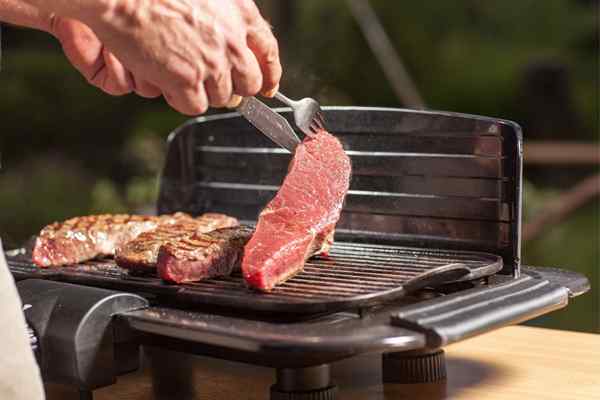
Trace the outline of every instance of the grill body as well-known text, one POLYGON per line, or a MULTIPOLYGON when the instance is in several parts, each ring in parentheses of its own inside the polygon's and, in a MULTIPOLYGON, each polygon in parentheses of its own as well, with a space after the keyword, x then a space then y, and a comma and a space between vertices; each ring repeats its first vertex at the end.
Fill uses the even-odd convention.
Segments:
MULTIPOLYGON (((103 287, 100 297, 114 295, 105 289, 143 293, 151 305, 111 313, 116 346, 125 344, 131 357, 132 342, 141 343, 157 358, 152 362, 155 381, 185 383, 172 372, 190 370, 173 366, 179 352, 206 355, 278 368, 277 381, 271 392, 272 398, 333 398, 335 390, 330 383, 328 363, 366 352, 390 352, 411 354, 414 358, 386 357, 383 366, 410 365, 415 371, 423 369, 417 360, 443 363, 436 348, 510 324, 521 322, 566 306, 571 298, 586 292, 590 283, 581 275, 558 269, 520 266, 522 144, 520 127, 509 121, 451 113, 351 107, 325 107, 328 128, 339 137, 353 162, 353 178, 331 255, 339 270, 332 274, 325 268, 331 260, 316 257, 307 264, 307 271, 262 300, 258 295, 240 291, 240 276, 193 285, 167 286, 155 278, 129 276, 109 261, 94 262, 58 270, 33 269, 24 250, 15 251, 8 261, 25 304, 32 295, 44 307, 44 315, 53 315, 54 303, 43 301, 44 293, 31 293, 30 287, 45 287, 39 279, 58 281, 70 293, 74 284, 103 287), (333 293, 324 293, 316 276, 326 276, 333 293), (296 316, 273 315, 278 305, 296 316), (345 302, 343 311, 331 306, 331 300, 345 302), (173 299, 195 306, 191 309, 181 309, 173 299)), ((261 209, 273 197, 286 172, 291 155, 276 147, 235 113, 190 120, 169 137, 166 161, 161 177, 157 212, 164 213, 183 211, 196 215, 208 211, 229 213, 252 225, 261 209)), ((57 343, 75 342, 61 328, 57 343)), ((31 319, 42 345, 50 342, 31 319)), ((392 381, 399 376, 392 370, 384 371, 385 380, 392 381)), ((89 382, 79 382, 81 388, 97 387, 89 382)), ((280 110, 290 120, 290 111, 280 110)), ((93 315, 92 308, 80 312, 93 315)), ((439 370, 431 376, 444 376, 439 370)), ((100 355, 90 352, 92 360, 100 355)))

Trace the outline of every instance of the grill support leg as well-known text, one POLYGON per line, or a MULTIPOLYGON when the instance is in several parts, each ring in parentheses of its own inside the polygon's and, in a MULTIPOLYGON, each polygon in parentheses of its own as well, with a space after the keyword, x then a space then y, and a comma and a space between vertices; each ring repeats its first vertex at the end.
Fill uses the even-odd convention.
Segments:
POLYGON ((271 400, 335 400, 337 393, 337 386, 333 385, 331 378, 330 367, 327 363, 323 365, 293 369, 284 368, 276 370, 276 382, 271 388, 271 400))
POLYGON ((82 400, 93 400, 93 392, 90 390, 80 390, 79 393, 79 399, 82 400))
POLYGON ((152 346, 144 346, 144 354, 149 361, 151 373, 153 395, 156 400, 165 400, 169 399, 189 400, 198 398, 194 385, 194 368, 192 355, 152 346))
POLYGON ((412 351, 389 353, 382 354, 382 377, 383 383, 413 384, 428 383, 441 383, 446 381, 446 371, 445 354, 442 349, 424 349, 412 351))

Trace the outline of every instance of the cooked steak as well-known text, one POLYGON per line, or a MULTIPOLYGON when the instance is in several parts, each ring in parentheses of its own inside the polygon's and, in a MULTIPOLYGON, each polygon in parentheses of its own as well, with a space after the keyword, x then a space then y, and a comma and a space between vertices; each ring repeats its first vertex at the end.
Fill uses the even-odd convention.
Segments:
POLYGON ((327 251, 332 243, 335 225, 339 219, 344 199, 348 190, 351 171, 351 163, 340 142, 328 132, 321 131, 313 137, 307 137, 297 148, 291 163, 288 174, 275 197, 260 214, 255 233, 245 248, 242 266, 244 277, 248 285, 263 291, 267 291, 302 270, 305 261, 312 255, 327 251))
POLYGON ((132 270, 141 271, 153 271, 156 267, 157 256, 160 246, 168 241, 182 238, 190 235, 196 232, 201 233, 206 233, 221 228, 238 226, 239 222, 234 218, 223 214, 211 213, 206 213, 195 219, 186 219, 171 225, 162 225, 150 231, 144 232, 134 239, 116 248, 115 255, 116 261, 119 266, 132 270))
POLYGON ((192 282, 218 276, 228 276, 234 269, 239 267, 244 247, 252 234, 252 229, 245 226, 219 229, 208 233, 198 233, 176 240, 168 242, 160 247, 157 263, 157 270, 160 277, 164 280, 177 283, 192 282))
POLYGON ((41 231, 35 242, 32 257, 34 263, 41 267, 49 267, 73 264, 92 259, 101 256, 113 255, 116 247, 136 237, 140 234, 162 225, 172 225, 185 220, 192 220, 192 216, 182 213, 178 213, 171 215, 149 216, 118 214, 114 215, 106 214, 72 218, 61 223, 57 222, 46 227, 41 231))

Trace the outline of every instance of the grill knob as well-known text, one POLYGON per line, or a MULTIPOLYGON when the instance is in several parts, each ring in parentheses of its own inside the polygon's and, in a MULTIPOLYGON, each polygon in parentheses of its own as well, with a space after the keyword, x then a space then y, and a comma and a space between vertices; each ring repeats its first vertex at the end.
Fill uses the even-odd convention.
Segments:
POLYGON ((281 391, 276 388, 276 384, 271 387, 271 395, 270 400, 335 400, 337 397, 337 386, 332 386, 322 389, 305 392, 289 392, 281 391))
POLYGON ((405 352, 390 353, 384 354, 382 360, 383 383, 401 383, 405 384, 428 383, 441 382, 446 380, 446 374, 445 355, 443 349, 437 349, 433 350, 425 350, 405 352))

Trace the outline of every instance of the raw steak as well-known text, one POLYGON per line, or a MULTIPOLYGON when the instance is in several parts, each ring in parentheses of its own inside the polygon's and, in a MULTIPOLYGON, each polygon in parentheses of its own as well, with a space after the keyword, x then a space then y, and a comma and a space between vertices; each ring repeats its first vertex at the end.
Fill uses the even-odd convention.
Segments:
POLYGON ((197 232, 204 233, 212 231, 216 229, 238 226, 239 222, 234 218, 223 214, 211 213, 206 213, 195 219, 187 219, 172 225, 162 225, 153 230, 141 234, 134 239, 118 247, 115 252, 116 261, 119 266, 129 269, 139 271, 149 271, 155 270, 159 247, 168 241, 179 239, 197 232))
POLYGON ((207 233, 197 233, 174 241, 170 241, 160 247, 157 264, 157 270, 160 277, 164 280, 177 283, 192 282, 218 276, 228 276, 240 263, 244 246, 250 238, 253 232, 251 228, 244 226, 220 229, 207 233))
POLYGON ((332 243, 335 225, 339 219, 344 199, 349 187, 351 164, 339 141, 326 131, 321 131, 313 137, 307 137, 297 148, 291 163, 288 174, 275 197, 260 214, 255 233, 245 248, 242 269, 247 285, 266 292, 303 269, 305 261, 312 255, 327 251, 332 243))
POLYGON ((150 216, 119 214, 114 215, 106 214, 71 218, 61 223, 54 223, 44 228, 37 237, 34 247, 32 257, 34 263, 41 267, 52 267, 73 264, 92 259, 96 257, 113 255, 116 247, 136 237, 140 234, 162 225, 173 225, 185 220, 192 220, 192 216, 182 213, 177 213, 172 215, 150 216))

